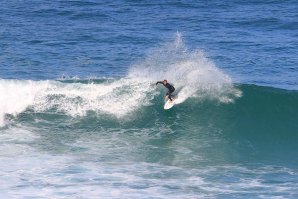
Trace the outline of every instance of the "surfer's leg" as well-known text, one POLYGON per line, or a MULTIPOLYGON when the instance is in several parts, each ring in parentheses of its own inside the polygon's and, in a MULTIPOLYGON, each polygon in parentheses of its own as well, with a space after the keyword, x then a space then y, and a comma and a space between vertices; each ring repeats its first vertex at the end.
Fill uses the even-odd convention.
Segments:
POLYGON ((171 101, 172 101, 171 92, 168 92, 167 95, 170 100, 171 101))
POLYGON ((171 94, 176 90, 174 89, 170 91, 166 94, 168 94, 168 98, 172 101, 172 97, 171 94))
POLYGON ((171 100, 172 102, 171 93, 169 90, 166 94, 166 96, 169 100, 170 98, 170 102, 171 100))

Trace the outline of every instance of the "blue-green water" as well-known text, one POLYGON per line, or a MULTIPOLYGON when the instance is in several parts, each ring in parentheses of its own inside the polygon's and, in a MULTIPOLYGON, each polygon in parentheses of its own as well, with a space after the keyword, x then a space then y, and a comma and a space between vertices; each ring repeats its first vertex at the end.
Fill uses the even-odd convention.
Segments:
POLYGON ((113 3, 106 1, 0 1, 0 79, 0 198, 298 198, 298 158, 296 153, 298 149, 298 88, 297 84, 298 68, 297 12, 298 6, 297 1, 211 1, 207 2, 199 1, 118 1, 113 3), (178 104, 168 111, 163 110, 165 89, 155 85, 155 81, 167 79, 175 85, 178 104))

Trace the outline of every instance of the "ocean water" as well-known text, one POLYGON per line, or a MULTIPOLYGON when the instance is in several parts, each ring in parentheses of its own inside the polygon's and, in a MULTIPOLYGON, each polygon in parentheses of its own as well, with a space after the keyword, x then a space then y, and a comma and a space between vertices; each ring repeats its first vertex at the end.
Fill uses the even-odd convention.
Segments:
POLYGON ((113 1, 56 1, 37 0, 33 1, 14 0, 0 2, 0 198, 178 198, 298 198, 298 11, 298 4, 296 0, 244 1, 113 1), (160 85, 156 87, 154 82, 167 79, 176 86, 177 104, 168 111, 163 110, 165 89, 160 85))

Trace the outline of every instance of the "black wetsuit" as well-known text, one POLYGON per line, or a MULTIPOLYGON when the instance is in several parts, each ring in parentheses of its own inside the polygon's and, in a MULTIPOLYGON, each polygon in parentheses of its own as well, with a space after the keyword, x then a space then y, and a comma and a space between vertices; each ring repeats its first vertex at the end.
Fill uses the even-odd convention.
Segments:
POLYGON ((157 85, 159 83, 163 84, 168 90, 167 94, 166 94, 171 101, 172 101, 171 95, 175 90, 174 86, 170 85, 172 84, 166 83, 166 85, 164 85, 162 81, 159 81, 155 84, 157 85))

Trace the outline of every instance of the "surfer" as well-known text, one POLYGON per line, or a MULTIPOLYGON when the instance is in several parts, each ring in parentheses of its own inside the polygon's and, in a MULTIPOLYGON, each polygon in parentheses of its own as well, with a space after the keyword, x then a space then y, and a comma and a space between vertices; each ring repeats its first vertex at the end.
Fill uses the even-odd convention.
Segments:
POLYGON ((168 90, 168 92, 166 94, 165 99, 167 96, 170 100, 171 102, 172 100, 171 94, 175 91, 175 90, 174 86, 168 83, 167 80, 162 80, 164 81, 160 81, 156 82, 156 85, 160 83, 164 85, 168 90))

